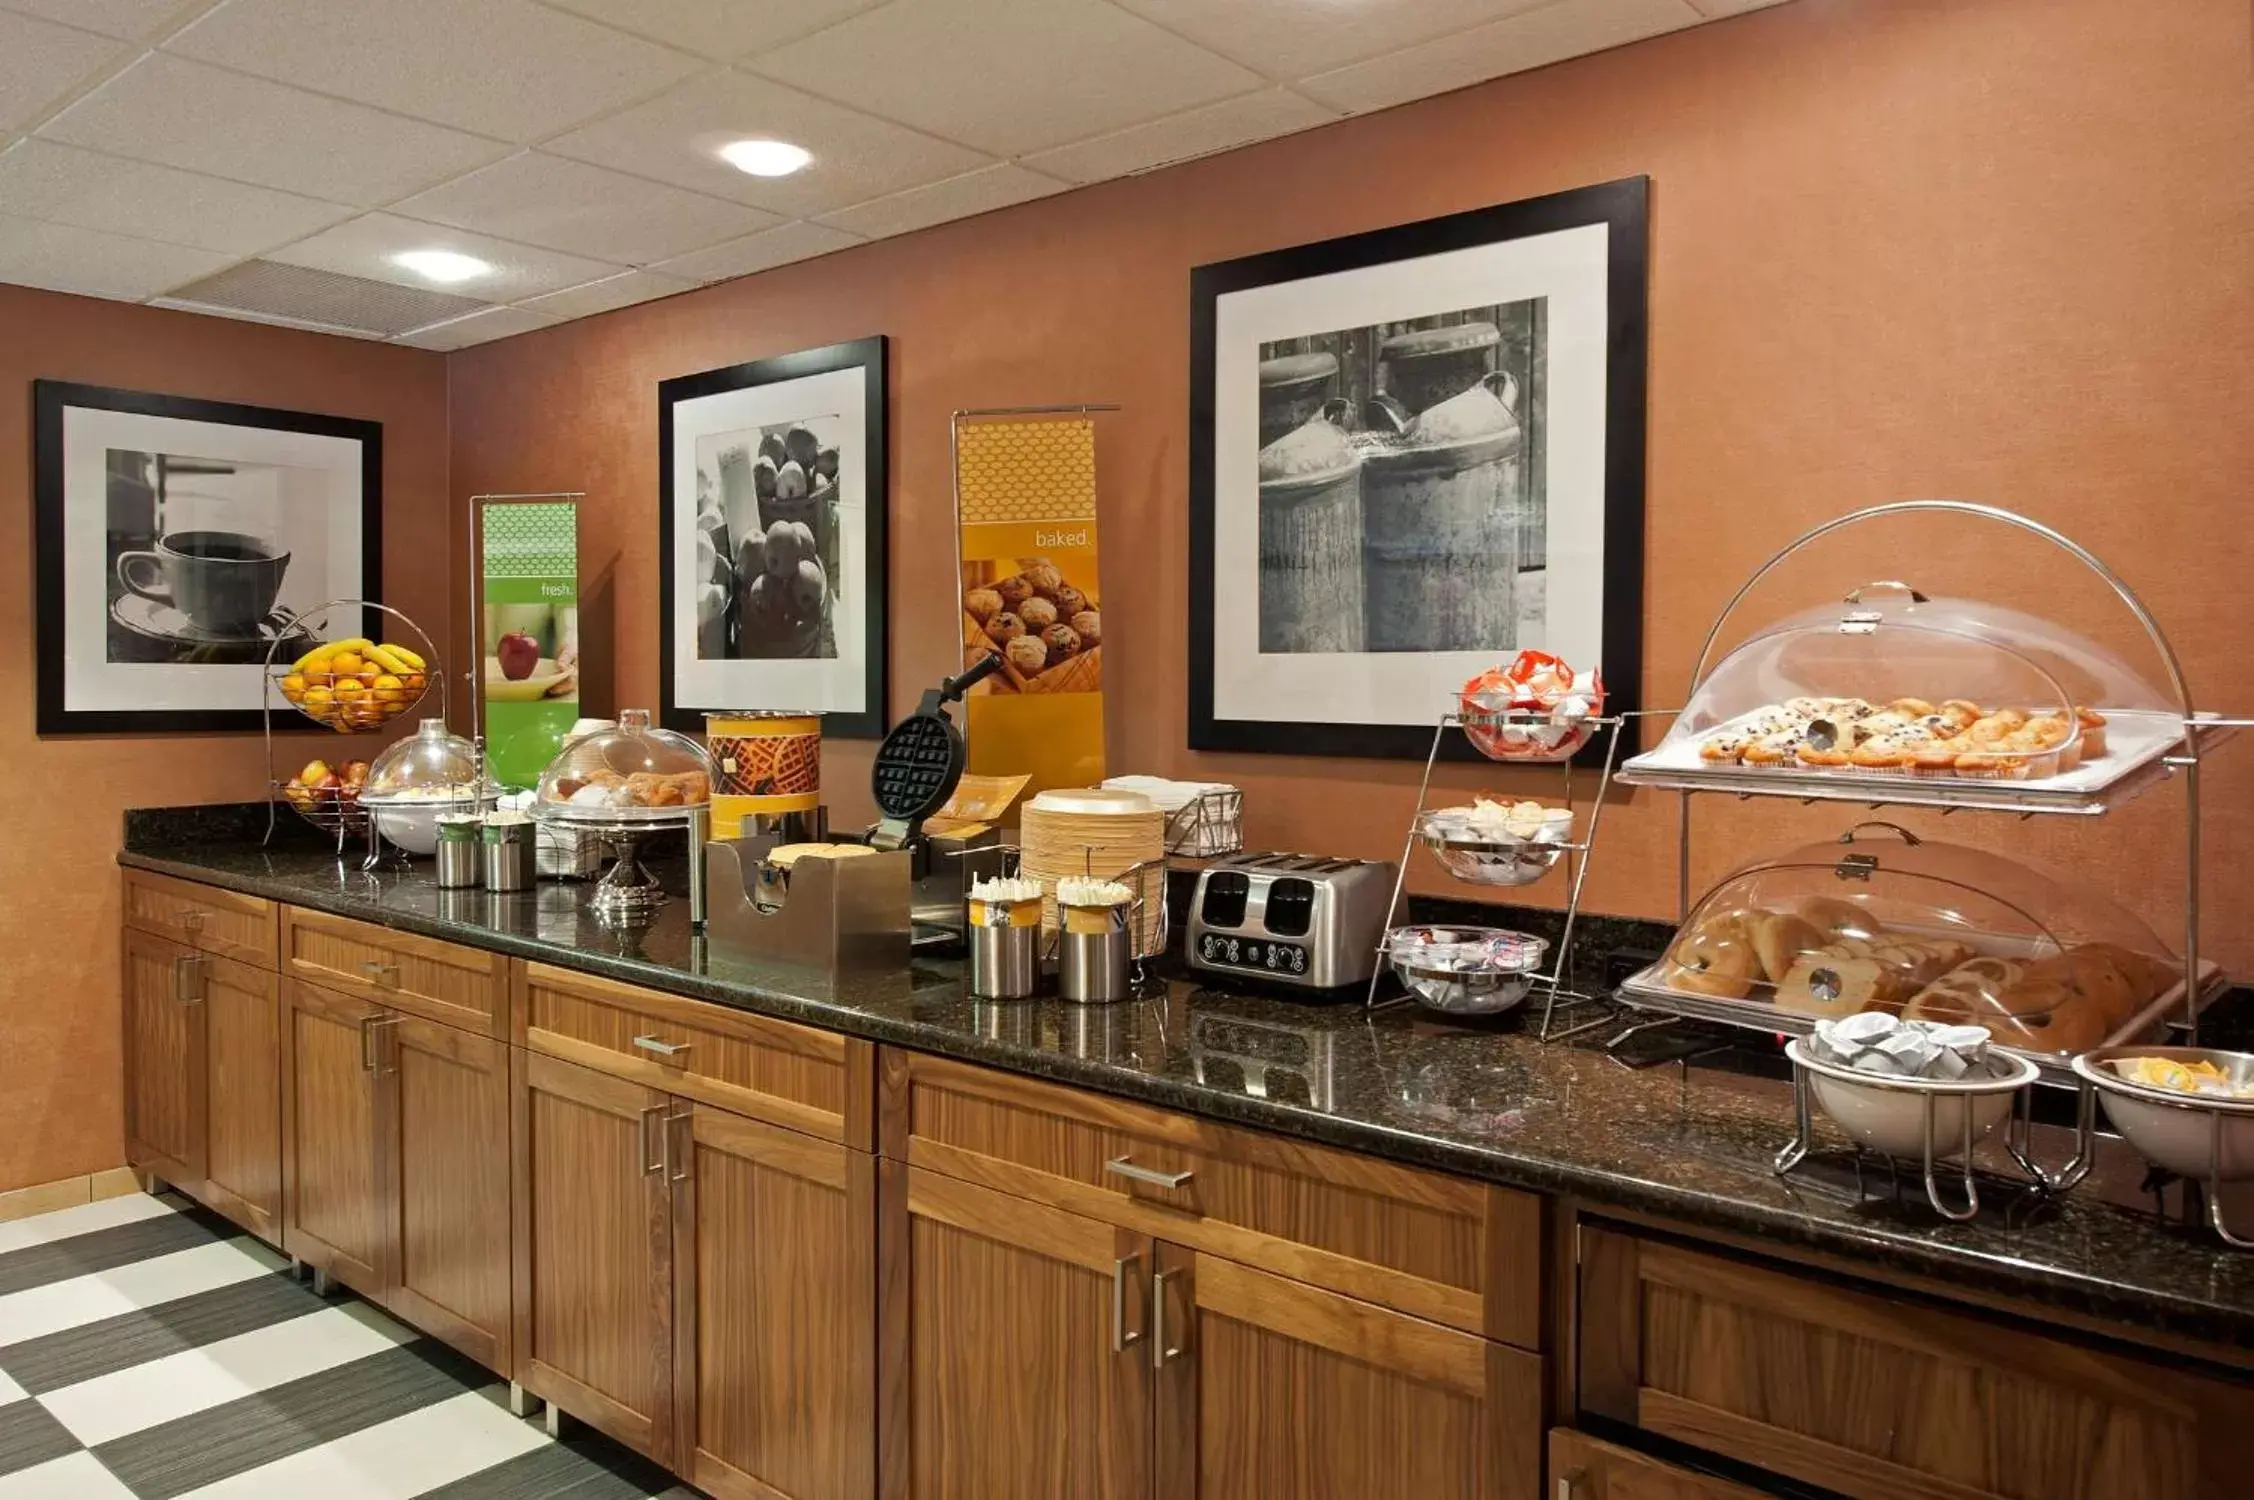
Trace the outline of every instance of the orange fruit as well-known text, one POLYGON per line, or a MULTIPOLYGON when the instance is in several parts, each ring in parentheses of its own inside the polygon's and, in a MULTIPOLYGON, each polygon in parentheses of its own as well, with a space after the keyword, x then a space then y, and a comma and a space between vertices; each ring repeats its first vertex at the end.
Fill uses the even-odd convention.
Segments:
POLYGON ((294 701, 299 696, 303 694, 308 686, 306 678, 302 674, 292 673, 282 677, 279 685, 283 693, 294 701))
POLYGON ((334 695, 330 687, 323 685, 314 685, 304 690, 303 705, 309 709, 324 707, 331 703, 334 695))
POLYGON ((362 697, 366 690, 363 684, 355 677, 346 677, 337 681, 332 690, 335 701, 341 704, 349 704, 362 697))
POLYGON ((329 670, 337 676, 357 674, 364 664, 360 656, 353 652, 342 652, 333 657, 328 664, 329 670))
POLYGON ((396 676, 386 673, 375 677, 371 685, 378 693, 400 691, 403 687, 401 680, 396 676))
POLYGON ((419 672, 409 674, 402 679, 405 690, 410 693, 419 693, 424 690, 426 681, 424 674, 419 672))

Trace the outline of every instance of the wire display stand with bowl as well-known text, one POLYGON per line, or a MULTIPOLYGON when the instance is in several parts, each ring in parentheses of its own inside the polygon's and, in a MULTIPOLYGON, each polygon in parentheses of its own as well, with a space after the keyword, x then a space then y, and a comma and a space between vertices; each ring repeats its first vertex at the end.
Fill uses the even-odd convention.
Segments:
MULTIPOLYGON (((2004 1147, 2039 1193, 2075 1187, 2095 1162, 2096 1093, 2129 1098, 2085 1063, 2174 1037, 2196 1043, 2201 1012, 2227 978, 2201 951, 2201 778, 2206 757, 2248 720, 2198 711, 2174 648, 2147 606, 2116 571, 2058 530, 1999 506, 1919 499, 1866 508, 1807 529, 1757 567, 1726 603, 1701 644, 1685 705, 1661 743, 1620 766, 1622 784, 1678 792, 1677 934, 1664 959, 1624 983, 1617 998, 1647 1014, 1802 1034, 1827 1004, 1897 1010, 1909 1018, 1991 1025, 2013 1076, 2080 1090, 2074 1157, 2055 1171, 2034 1161, 2027 1087, 1997 1076, 1969 1092, 2006 1101, 1976 1111, 2010 1121, 2004 1147), (1693 796, 1703 792, 1855 807, 2097 819, 2170 779, 2183 782, 2183 937, 2173 948, 2119 908, 1988 854, 1929 844, 1889 824, 1858 824, 1827 854, 1800 853, 1740 868, 1694 906, 1690 885, 1693 796), (1716 645, 1755 587, 1818 540, 1880 520, 1912 517, 2017 530, 2066 555, 2103 583, 2149 643, 2161 681, 2054 621, 1984 601, 1935 597, 1899 580, 1870 583, 1759 628, 1718 658, 1716 645), (1830 868, 1821 893, 1801 880, 1789 904, 1728 900, 1727 886, 1799 866, 1830 868), (2044 1010, 2036 984, 2055 976, 2065 985, 2044 1010), (1900 836, 1873 850, 1861 833, 1875 827, 1900 836), (1759 1001, 1762 988, 1791 992, 1789 1008, 1759 1001), (1774 952, 1746 956, 1756 927, 1774 952), (1815 916, 1821 942, 1789 923, 1815 916), (1858 929, 1849 915, 1859 908, 1877 930, 1858 929)), ((1970 1148, 1953 1116, 1934 1122, 1935 1100, 1956 1092, 1913 1079, 1848 1080, 1867 1089, 1926 1100, 1915 1140, 1896 1130, 1879 1149, 1843 1117, 1859 1107, 1797 1042, 1790 1044, 1797 1132, 1774 1166, 1783 1175, 1806 1159, 1818 1106, 1867 1148, 1902 1154, 1921 1168, 1932 1208, 1952 1220, 1977 1213, 1977 1197, 1945 1202, 1939 1166, 1970 1148)))
POLYGON ((340 861, 351 838, 367 835, 363 870, 375 869, 382 857, 381 835, 365 801, 365 774, 358 782, 341 773, 309 783, 299 777, 283 780, 275 763, 275 715, 298 714, 343 736, 376 731, 422 704, 434 682, 438 686, 440 724, 449 712, 448 689, 435 644, 418 623, 397 608, 369 600, 342 599, 325 602, 302 613, 268 647, 262 666, 262 723, 271 796, 266 841, 270 843, 276 830, 276 806, 286 802, 312 825, 331 836, 340 861), (358 623, 373 613, 410 630, 421 649, 356 637, 316 645, 287 663, 277 658, 285 642, 298 646, 327 626, 332 613, 358 623))
POLYGON ((1389 968, 1416 1002, 1452 1016, 1500 1014, 1539 994, 1543 1009, 1536 1035, 1544 1042, 1567 1040, 1605 1023, 1601 1015, 1559 1029, 1559 1013, 1609 1005, 1610 996, 1583 993, 1570 986, 1572 942, 1587 872, 1616 765, 1622 728, 1631 715, 1597 713, 1578 719, 1562 737, 1551 713, 1534 710, 1469 711, 1458 708, 1437 719, 1396 875, 1387 925, 1364 1004, 1377 1007, 1379 984, 1389 968), (1488 928, 1395 927, 1391 919, 1402 911, 1409 865, 1420 844, 1451 877, 1466 884, 1494 888, 1518 888, 1542 881, 1562 866, 1568 886, 1562 930, 1554 948, 1539 938, 1488 928), (1549 809, 1540 826, 1517 830, 1495 823, 1472 828, 1427 805, 1441 745, 1451 732, 1462 732, 1482 753, 1501 764, 1551 767, 1560 774, 1564 807, 1549 809), (1576 759, 1600 735, 1604 741, 1595 791, 1580 835, 1573 834, 1576 759))

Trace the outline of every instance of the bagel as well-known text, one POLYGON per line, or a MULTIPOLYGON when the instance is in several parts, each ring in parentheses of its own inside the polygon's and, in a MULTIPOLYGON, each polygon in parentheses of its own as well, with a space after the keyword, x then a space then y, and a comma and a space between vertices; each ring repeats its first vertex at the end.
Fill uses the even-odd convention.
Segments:
POLYGON ((1743 914, 1733 912, 1710 915, 1679 936, 1670 949, 1668 964, 1661 978, 1671 987, 1694 993, 1726 998, 1743 998, 1760 976, 1760 967, 1743 914))
POLYGON ((1830 938, 1843 937, 1869 939, 1883 932, 1884 928, 1859 905, 1839 898, 1816 896, 1800 901, 1799 914, 1830 938))
POLYGON ((1782 982, 1801 953, 1822 946, 1825 936, 1816 926, 1802 917, 1788 912, 1760 912, 1749 923, 1752 945, 1764 976, 1772 983, 1782 982))

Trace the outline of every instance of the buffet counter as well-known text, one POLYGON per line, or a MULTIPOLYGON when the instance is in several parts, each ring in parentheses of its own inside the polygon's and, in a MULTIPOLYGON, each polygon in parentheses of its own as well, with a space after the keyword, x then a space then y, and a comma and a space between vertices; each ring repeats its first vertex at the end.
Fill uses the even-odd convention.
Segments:
MULTIPOLYGON (((1508 1019, 1467 1027, 1404 1007, 1312 1006, 1169 983, 1116 1005, 975 1001, 952 961, 835 980, 713 952, 676 896, 630 935, 592 919, 585 885, 442 891, 422 868, 365 873, 328 850, 259 846, 237 810, 129 814, 121 880, 126 1154, 145 1184, 167 1183, 510 1380, 513 1405, 586 1422, 714 1495, 829 1500, 1084 1494, 1307 1500, 1345 1494, 1443 1500, 1739 1500, 1816 1491, 1868 1500, 2227 1500, 2254 1469, 2254 1260, 2139 1204, 2140 1172, 2125 1152, 2053 1202, 1992 1182, 1976 1220, 1952 1224, 1830 1135, 1788 1180, 1770 1169, 1793 1124, 1789 1088, 1731 1051, 1637 1071, 1600 1047, 1538 1043, 1508 1019)), ((2062 1159, 2065 1132, 2040 1128, 2035 1153, 2062 1159)))

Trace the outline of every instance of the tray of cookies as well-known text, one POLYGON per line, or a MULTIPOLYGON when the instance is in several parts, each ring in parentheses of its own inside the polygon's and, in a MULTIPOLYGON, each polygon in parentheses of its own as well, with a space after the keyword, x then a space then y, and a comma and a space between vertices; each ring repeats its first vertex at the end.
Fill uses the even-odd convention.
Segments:
MULTIPOLYGON (((1925 840, 1887 824, 1860 824, 1837 839, 1755 863, 1722 880, 1693 910, 1660 960, 1623 983, 1619 998, 1633 1006, 1792 1035, 1808 1035, 1818 1022, 1873 1011, 1937 1025, 1982 1025, 2001 1046, 2031 1058, 2051 1078, 2066 1078, 2071 1057, 2096 1047, 2155 1039, 2186 1012, 2182 962, 2143 921, 2108 899, 2049 872, 1989 852, 1925 840)), ((2221 988, 2221 970, 2202 964, 2201 1001, 2221 988)))

